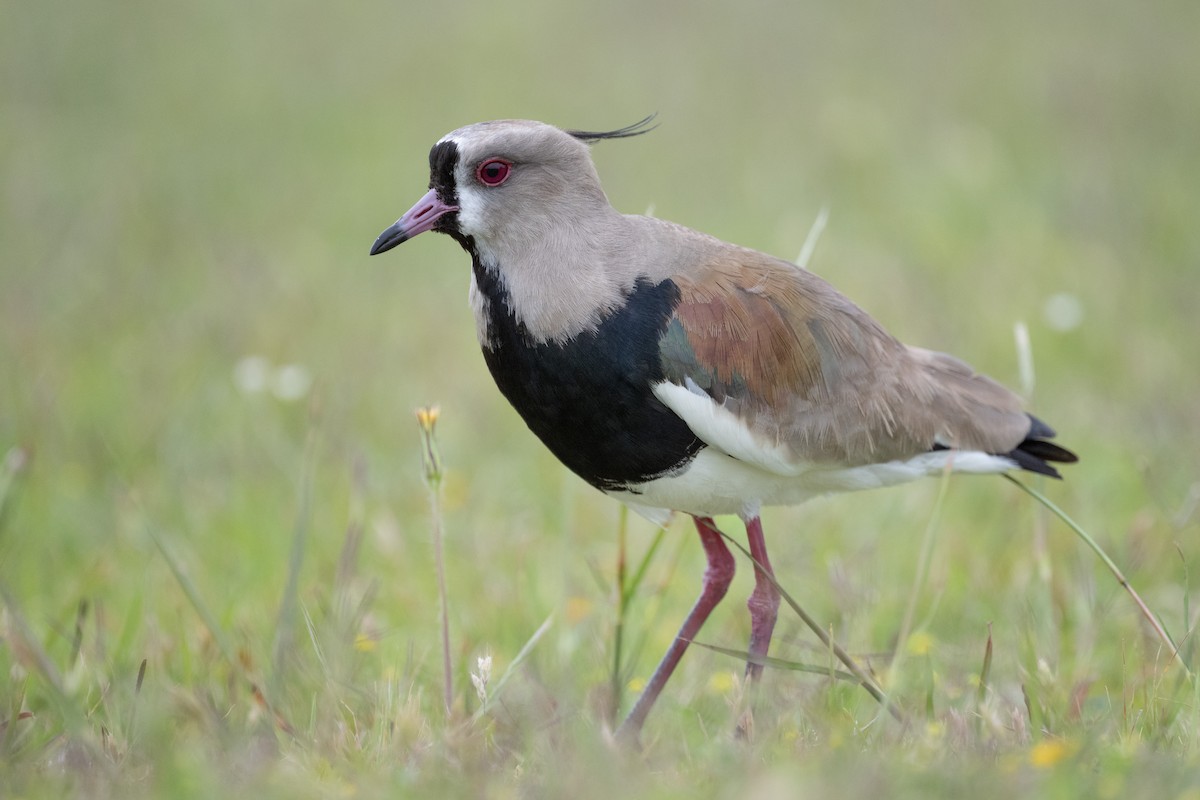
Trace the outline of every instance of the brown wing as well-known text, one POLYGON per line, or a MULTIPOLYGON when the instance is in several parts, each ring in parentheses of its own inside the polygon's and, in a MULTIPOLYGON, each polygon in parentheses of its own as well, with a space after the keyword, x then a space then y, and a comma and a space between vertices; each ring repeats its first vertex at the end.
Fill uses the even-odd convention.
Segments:
POLYGON ((792 463, 809 462, 857 465, 906 458, 943 446, 1005 454, 1019 446, 1032 425, 1015 394, 949 356, 906 347, 881 328, 874 320, 816 275, 751 251, 733 250, 693 275, 674 278, 682 296, 659 346, 667 380, 703 393, 734 414, 763 445, 783 453, 792 463))

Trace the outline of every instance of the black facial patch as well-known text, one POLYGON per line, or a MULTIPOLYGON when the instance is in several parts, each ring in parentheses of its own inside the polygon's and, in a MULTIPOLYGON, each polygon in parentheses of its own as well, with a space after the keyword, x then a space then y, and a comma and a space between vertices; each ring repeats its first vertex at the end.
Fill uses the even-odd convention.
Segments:
MULTIPOLYGON (((455 173, 459 160, 459 149, 454 141, 445 141, 437 144, 432 148, 429 155, 430 173, 430 188, 436 190, 438 196, 446 205, 458 206, 458 194, 455 173)), ((439 217, 432 230, 450 235, 461 243, 461 234, 458 223, 458 212, 454 211, 439 217)))
POLYGON ((655 397, 650 387, 664 378, 657 346, 680 296, 678 288, 670 280, 655 284, 641 279, 622 305, 595 328, 562 343, 534 343, 508 307, 511 301, 496 272, 486 268, 474 258, 476 284, 489 300, 491 347, 484 347, 484 358, 498 386, 529 427, 568 468, 601 490, 622 490, 678 469, 689 463, 704 445, 683 421, 655 397))
POLYGON ((430 188, 436 190, 440 199, 448 205, 458 205, 458 200, 457 188, 455 180, 455 172, 459 159, 459 149, 454 141, 445 141, 437 144, 432 148, 429 155, 430 175, 430 188))

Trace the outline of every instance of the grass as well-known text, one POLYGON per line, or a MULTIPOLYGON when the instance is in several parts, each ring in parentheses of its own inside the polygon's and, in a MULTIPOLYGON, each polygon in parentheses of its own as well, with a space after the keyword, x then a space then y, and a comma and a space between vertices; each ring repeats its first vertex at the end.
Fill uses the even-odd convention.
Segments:
POLYGON ((1084 459, 1060 483, 1026 481, 1088 532, 1178 645, 1178 659, 1195 673, 1200 373, 1195 362, 1200 95, 1194 3, 838 4, 670 7, 623 2, 585 9, 531 0, 518 6, 276 3, 87 8, 56 1, 7 8, 0 31, 0 597, 0 791, 7 796, 702 796, 785 795, 1189 797, 1200 777, 1197 685, 1093 551, 1026 493, 1000 480, 960 477, 767 512, 764 524, 781 587, 875 678, 910 721, 897 726, 857 684, 829 674, 837 659, 784 607, 764 685, 752 699, 740 679, 753 567, 743 558, 735 583, 651 714, 638 758, 611 748, 607 734, 654 666, 698 590, 704 560, 686 524, 658 532, 564 473, 490 386, 464 301, 466 263, 450 241, 421 237, 381 260, 365 257, 371 240, 423 191, 426 149, 443 132, 475 119, 523 115, 586 129, 616 128, 657 109, 661 126, 646 138, 597 145, 595 156, 611 200, 787 257, 798 253, 905 341, 953 352, 1013 387, 1024 381, 1009 332, 1021 321, 1037 360, 1036 409, 1084 459), (446 603, 440 605, 430 506, 412 410, 437 402, 446 603), (753 742, 731 737, 746 702, 757 703, 753 742), (1084 311, 1064 324, 1062 295, 1084 311), (816 218, 824 227, 816 248, 804 245, 816 218))

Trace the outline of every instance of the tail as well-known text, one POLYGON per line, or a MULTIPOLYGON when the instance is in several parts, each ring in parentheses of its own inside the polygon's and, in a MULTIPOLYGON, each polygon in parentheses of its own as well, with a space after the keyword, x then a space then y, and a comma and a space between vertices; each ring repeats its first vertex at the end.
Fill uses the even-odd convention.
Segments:
POLYGON ((1050 462, 1065 463, 1076 463, 1079 459, 1074 453, 1047 440, 1056 436, 1055 431, 1039 419, 1031 415, 1027 415, 1031 422, 1031 427, 1024 440, 1013 450, 1007 453, 1000 454, 1012 459, 1021 469, 1058 479, 1062 477, 1058 471, 1050 462))

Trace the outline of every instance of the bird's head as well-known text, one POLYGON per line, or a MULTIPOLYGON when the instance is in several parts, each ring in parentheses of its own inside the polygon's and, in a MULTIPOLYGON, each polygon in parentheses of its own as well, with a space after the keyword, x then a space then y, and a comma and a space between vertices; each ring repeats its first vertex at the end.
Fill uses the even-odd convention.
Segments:
POLYGON ((507 120, 478 123, 461 128, 444 136, 430 149, 430 189, 416 204, 378 237, 371 249, 371 255, 382 253, 430 229, 451 235, 471 252, 511 252, 536 245, 537 240, 565 226, 570 228, 590 215, 611 211, 586 145, 597 140, 634 136, 651 130, 653 115, 625 128, 604 132, 569 131, 535 121, 507 120))

